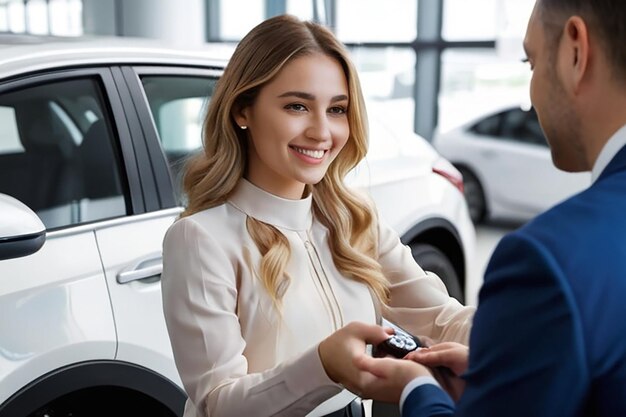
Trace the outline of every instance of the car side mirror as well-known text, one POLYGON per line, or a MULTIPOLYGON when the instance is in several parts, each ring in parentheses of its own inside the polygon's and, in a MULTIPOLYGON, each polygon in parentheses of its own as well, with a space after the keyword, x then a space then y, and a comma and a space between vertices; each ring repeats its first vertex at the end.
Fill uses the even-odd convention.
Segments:
POLYGON ((30 255, 36 252, 43 246, 46 236, 46 228, 40 219, 30 208, 13 197, 0 193, 0 260, 16 258, 30 255))

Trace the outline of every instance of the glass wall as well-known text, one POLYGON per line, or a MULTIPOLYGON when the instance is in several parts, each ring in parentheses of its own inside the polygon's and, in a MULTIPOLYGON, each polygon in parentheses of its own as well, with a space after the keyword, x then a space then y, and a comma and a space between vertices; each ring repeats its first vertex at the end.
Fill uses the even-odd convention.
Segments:
POLYGON ((82 8, 83 4, 82 0, 0 0, 0 32, 23 33, 38 35, 79 36, 83 34, 82 8))
POLYGON ((403 42, 410 43, 417 37, 417 0, 394 0, 390 2, 382 2, 378 0, 336 0, 336 14, 335 31, 339 39, 347 43, 382 42, 403 42))
POLYGON ((528 19, 535 1, 531 0, 474 0, 470 2, 463 0, 445 0, 442 30, 442 36, 446 41, 465 42, 494 38, 496 47, 488 49, 464 48, 447 48, 442 51, 441 79, 439 95, 439 111, 438 130, 445 131, 467 121, 508 106, 520 105, 526 108, 529 104, 529 82, 531 74, 528 65, 521 62, 524 57, 522 45, 528 19))
POLYGON ((350 50, 359 74, 364 94, 368 100, 382 102, 387 109, 386 117, 393 116, 393 122, 403 129, 413 130, 414 100, 413 93, 414 87, 415 53, 411 47, 376 47, 354 46, 350 50))
POLYGON ((450 41, 463 41, 495 39, 497 34, 497 9, 501 1, 497 0, 445 0, 443 4, 443 16, 442 35, 443 39, 450 41))
MULTIPOLYGON (((442 131, 481 114, 509 104, 528 101, 528 82, 530 75, 527 67, 519 62, 524 55, 521 47, 527 21, 535 0, 395 0, 388 2, 377 0, 203 0, 208 14, 198 13, 198 19, 203 19, 211 41, 236 43, 254 26, 271 15, 286 12, 304 19, 318 19, 332 28, 340 40, 348 45, 360 74, 364 91, 369 100, 383 101, 401 127, 416 129, 415 110, 416 97, 421 106, 438 106, 438 111, 432 112, 433 125, 442 131), (421 23, 441 27, 434 39, 421 39, 418 14, 426 10, 426 20, 421 23), (425 58, 418 62, 418 57, 431 57, 434 52, 438 58, 424 67, 425 58), (438 89, 438 97, 424 96, 433 86, 438 89), (429 7, 442 9, 431 16, 429 7), (416 85, 416 71, 419 66, 421 72, 416 85)), ((0 32, 27 33, 38 35, 80 36, 84 33, 83 7, 90 7, 88 0, 0 0, 0 32)), ((115 9, 116 2, 111 1, 108 6, 114 19, 123 19, 115 9)), ((423 135, 430 139, 429 131, 423 135)))
POLYGON ((224 41, 239 41, 247 32, 264 19, 265 15, 265 2, 261 0, 224 0, 219 3, 220 18, 219 21, 219 38, 224 41), (241 10, 245 10, 245 13, 240 13, 241 10))
POLYGON ((529 100, 529 86, 530 72, 527 64, 522 63, 520 59, 511 59, 500 57, 496 50, 490 49, 449 49, 442 53, 441 84, 439 95, 439 111, 438 130, 445 131, 477 117, 511 105, 522 105, 526 106, 529 100))

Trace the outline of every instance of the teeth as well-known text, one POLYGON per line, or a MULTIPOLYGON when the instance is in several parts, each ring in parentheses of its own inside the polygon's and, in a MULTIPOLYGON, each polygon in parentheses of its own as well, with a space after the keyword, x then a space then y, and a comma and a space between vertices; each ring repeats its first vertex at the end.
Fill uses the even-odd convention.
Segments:
POLYGON ((321 159, 324 155, 325 151, 321 150, 309 150, 295 147, 292 149, 294 149, 298 152, 307 156, 317 159, 321 159))

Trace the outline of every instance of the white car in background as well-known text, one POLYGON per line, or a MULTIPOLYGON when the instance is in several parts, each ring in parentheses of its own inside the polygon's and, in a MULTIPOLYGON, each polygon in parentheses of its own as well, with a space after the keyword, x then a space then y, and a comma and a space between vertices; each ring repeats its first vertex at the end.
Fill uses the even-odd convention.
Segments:
POLYGON ((439 153, 455 165, 463 175, 466 196, 472 220, 476 223, 486 220, 502 220, 518 222, 524 222, 552 206, 589 186, 591 180, 590 173, 569 173, 559 170, 553 165, 549 148, 533 108, 526 110, 519 107, 510 107, 478 118, 446 132, 438 132, 434 135, 433 144, 439 153))
MULTIPOLYGON (((216 82, 228 59, 217 45, 194 51, 171 50, 147 41, 65 39, 61 41, 0 35, 0 416, 181 416, 186 398, 173 359, 162 311, 160 277, 162 268, 161 247, 164 234, 183 209, 184 199, 179 186, 184 160, 200 146, 201 119, 216 82)), ((352 184, 370 191, 384 220, 396 229, 422 266, 438 273, 455 296, 473 303, 479 284, 465 280, 474 254, 474 231, 463 196, 460 174, 426 142, 411 132, 398 133, 372 105, 372 148, 365 161, 349 176, 352 184)))

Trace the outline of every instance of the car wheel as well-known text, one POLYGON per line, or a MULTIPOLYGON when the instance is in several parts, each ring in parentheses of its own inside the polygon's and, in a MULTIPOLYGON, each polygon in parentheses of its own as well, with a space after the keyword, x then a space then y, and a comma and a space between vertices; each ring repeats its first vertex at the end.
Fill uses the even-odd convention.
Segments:
POLYGON ((420 266, 426 271, 431 271, 439 276, 447 288, 450 295, 462 303, 464 303, 464 298, 457 273, 450 259, 439 249, 432 245, 424 243, 416 243, 411 245, 411 249, 413 257, 420 266))
POLYGON ((486 204, 485 196, 483 188, 478 179, 473 173, 468 170, 463 168, 458 168, 463 177, 464 189, 464 195, 468 206, 470 217, 474 224, 477 224, 481 222, 485 219, 487 209, 486 204))

